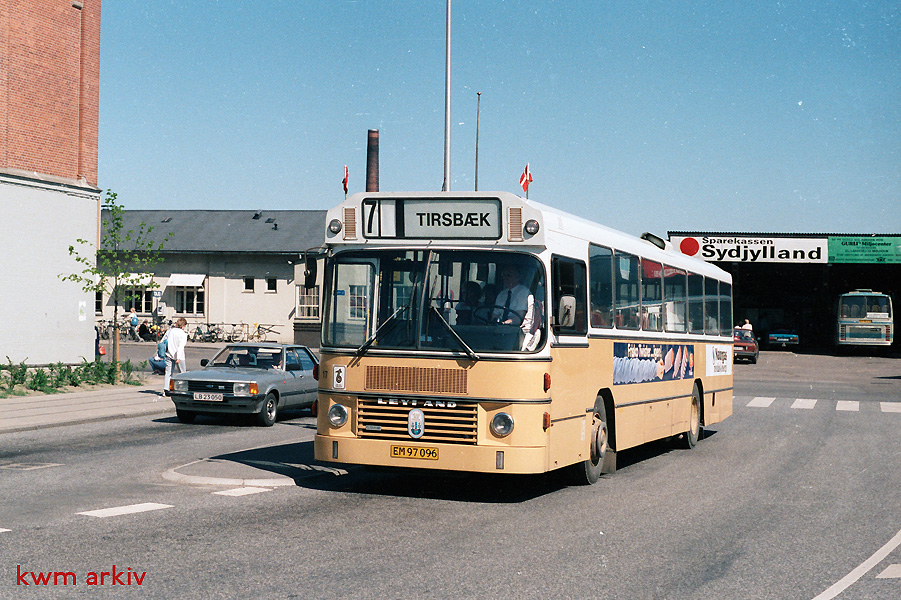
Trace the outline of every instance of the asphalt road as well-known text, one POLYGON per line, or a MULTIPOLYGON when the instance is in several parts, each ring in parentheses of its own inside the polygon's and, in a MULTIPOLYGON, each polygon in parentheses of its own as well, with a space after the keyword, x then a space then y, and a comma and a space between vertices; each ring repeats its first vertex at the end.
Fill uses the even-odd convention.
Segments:
POLYGON ((187 427, 170 416, 145 417, 2 435, 0 449, 0 598, 81 597, 87 592, 90 573, 121 571, 114 593, 154 598, 391 598, 854 599, 893 600, 901 597, 901 420, 901 364, 897 359, 803 355, 764 351, 759 365, 736 365, 734 416, 710 429, 695 450, 682 450, 662 441, 619 454, 619 470, 590 487, 570 487, 558 476, 522 477, 452 476, 374 472, 354 467, 341 476, 311 470, 314 423, 308 412, 299 411, 266 430, 235 421, 204 418, 187 427), (294 486, 235 491, 223 486, 178 485, 163 478, 164 471, 206 457, 240 461, 251 457, 297 479, 294 486), (19 574, 73 572, 78 581, 49 590, 17 584, 19 574), (93 511, 136 505, 153 510, 108 516, 93 511))

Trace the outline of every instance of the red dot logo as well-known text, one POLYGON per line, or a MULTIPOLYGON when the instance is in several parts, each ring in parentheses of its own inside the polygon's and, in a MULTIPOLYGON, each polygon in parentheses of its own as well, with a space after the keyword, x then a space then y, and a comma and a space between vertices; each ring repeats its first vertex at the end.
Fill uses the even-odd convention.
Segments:
POLYGON ((681 241, 680 246, 680 251, 684 254, 690 256, 694 256, 698 252, 700 247, 698 241, 694 238, 686 238, 681 241))

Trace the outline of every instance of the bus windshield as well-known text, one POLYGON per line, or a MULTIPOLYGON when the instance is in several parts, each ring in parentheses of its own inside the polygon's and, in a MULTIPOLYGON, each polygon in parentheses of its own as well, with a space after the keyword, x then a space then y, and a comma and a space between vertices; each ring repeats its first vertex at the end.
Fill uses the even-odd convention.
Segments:
POLYGON ((482 352, 534 352, 542 347, 546 339, 546 290, 544 267, 534 256, 514 252, 461 250, 405 250, 347 251, 334 256, 330 288, 326 295, 326 316, 323 326, 323 341, 326 346, 355 348, 361 354, 370 348, 434 350, 464 353, 474 359, 482 352))

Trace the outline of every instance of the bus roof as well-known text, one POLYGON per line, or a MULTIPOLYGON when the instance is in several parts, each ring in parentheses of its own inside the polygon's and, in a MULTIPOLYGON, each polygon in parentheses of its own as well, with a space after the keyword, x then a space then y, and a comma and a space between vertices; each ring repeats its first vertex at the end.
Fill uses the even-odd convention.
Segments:
POLYGON ((325 245, 331 247, 393 247, 420 244, 430 247, 472 245, 539 251, 548 248, 548 242, 565 237, 602 245, 729 282, 732 275, 715 265, 683 254, 667 241, 662 249, 650 241, 608 227, 544 204, 528 200, 510 192, 480 191, 476 192, 365 192, 353 194, 340 204, 327 212, 325 227, 325 245), (538 226, 537 234, 526 233, 523 226, 534 220, 538 226))

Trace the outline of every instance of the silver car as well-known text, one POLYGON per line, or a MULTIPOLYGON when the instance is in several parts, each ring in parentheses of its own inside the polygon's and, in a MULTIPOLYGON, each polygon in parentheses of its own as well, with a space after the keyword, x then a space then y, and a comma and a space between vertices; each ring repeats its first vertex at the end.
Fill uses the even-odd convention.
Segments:
POLYGON ((175 404, 178 421, 190 424, 198 414, 242 413, 256 414, 260 424, 270 426, 275 423, 278 412, 283 409, 311 407, 316 399, 318 384, 315 372, 318 368, 318 360, 306 346, 270 343, 237 343, 227 345, 210 360, 201 360, 202 369, 172 376, 167 394, 175 404))

